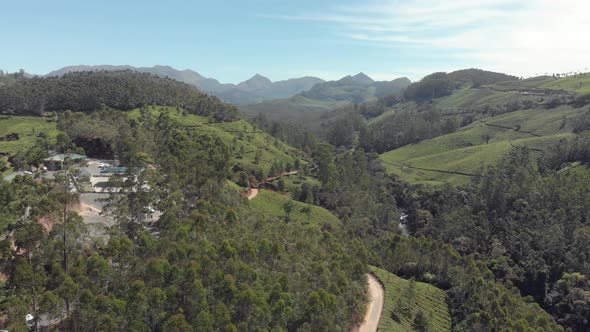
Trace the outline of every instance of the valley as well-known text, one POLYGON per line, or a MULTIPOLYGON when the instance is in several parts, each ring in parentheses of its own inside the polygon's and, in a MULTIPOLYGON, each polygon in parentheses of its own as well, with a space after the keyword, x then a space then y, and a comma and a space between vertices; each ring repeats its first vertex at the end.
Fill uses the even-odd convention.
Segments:
MULTIPOLYGON (((363 74, 325 83, 293 97, 247 106, 253 112, 264 109, 267 115, 242 118, 237 108, 179 82, 148 74, 125 71, 89 72, 10 83, 1 89, 0 150, 4 156, 0 217, 7 251, 2 263, 11 268, 4 283, 4 302, 29 311, 58 327, 86 324, 93 327, 132 324, 157 330, 175 324, 208 330, 275 327, 287 330, 432 331, 537 328, 556 332, 579 324, 560 310, 576 292, 584 291, 586 266, 573 256, 585 250, 588 179, 587 160, 588 103, 583 93, 585 77, 518 80, 506 75, 475 70, 429 76, 420 82, 384 88, 363 74), (45 278, 29 294, 19 266, 45 278), (66 172, 43 171, 44 164, 61 154, 66 172), (105 298, 123 311, 101 313, 96 310, 105 298), (25 103, 14 95, 39 90, 47 91, 25 103), (127 85, 138 87, 132 99, 115 92, 127 85), (66 284, 84 290, 84 297, 65 293, 66 284), (141 304, 158 313, 129 311, 141 304), (79 94, 64 99, 69 83, 79 94), (45 303, 35 309, 19 299, 45 303), (67 156, 84 156, 79 162, 68 161, 67 156), (536 245, 536 238, 552 244, 546 247, 536 245), (284 101, 297 106, 280 111, 284 101), (192 293, 188 303, 180 287, 192 293), (376 95, 378 89, 393 93, 376 95), (168 306, 183 308, 171 312, 168 306)), ((3 326, 22 326, 23 322, 7 309, 3 326)))

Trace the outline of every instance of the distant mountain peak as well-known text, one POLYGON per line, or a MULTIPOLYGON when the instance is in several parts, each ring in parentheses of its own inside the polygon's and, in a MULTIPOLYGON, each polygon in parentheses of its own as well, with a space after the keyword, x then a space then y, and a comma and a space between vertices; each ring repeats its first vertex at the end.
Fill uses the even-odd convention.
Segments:
POLYGON ((270 80, 270 79, 258 73, 257 73, 250 79, 259 79, 270 80))
POLYGON ((375 81, 370 77, 362 72, 361 72, 353 76, 349 75, 348 75, 340 79, 338 82, 345 82, 364 85, 370 85, 375 83, 375 81))
POLYGON ((361 72, 352 77, 352 79, 360 83, 366 84, 370 84, 374 83, 374 80, 363 72, 361 72))
POLYGON ((241 89, 251 91, 249 90, 254 90, 263 89, 268 87, 272 85, 272 81, 268 78, 257 73, 249 79, 245 81, 238 84, 237 87, 241 89))

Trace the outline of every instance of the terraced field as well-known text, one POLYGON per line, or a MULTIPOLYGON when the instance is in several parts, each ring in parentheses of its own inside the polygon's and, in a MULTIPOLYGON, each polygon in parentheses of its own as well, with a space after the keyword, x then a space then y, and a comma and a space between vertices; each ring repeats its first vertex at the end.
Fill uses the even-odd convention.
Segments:
POLYGON ((379 331, 405 332, 415 330, 412 326, 414 318, 418 311, 422 310, 426 315, 429 322, 430 331, 436 332, 451 331, 451 319, 449 310, 446 301, 446 295, 444 291, 426 283, 416 282, 414 283, 410 281, 399 277, 387 271, 374 267, 370 267, 371 272, 378 277, 385 287, 385 300, 384 307, 379 326, 379 331), (395 311, 396 320, 391 316, 395 311), (414 290, 411 289, 413 283, 414 290))
POLYGON ((572 76, 558 79, 554 79, 541 85, 542 88, 571 91, 579 93, 590 93, 590 73, 584 73, 586 74, 572 76))
POLYGON ((518 146, 526 146, 534 149, 541 150, 561 140, 573 137, 571 130, 573 124, 581 113, 585 112, 587 108, 575 109, 565 106, 555 109, 539 109, 523 110, 483 119, 467 126, 454 133, 427 140, 384 153, 380 157, 389 173, 395 174, 410 182, 417 183, 439 184, 448 183, 459 185, 469 183, 471 175, 478 175, 482 167, 493 164, 512 149, 518 146))
POLYGON ((335 226, 340 225, 340 220, 327 210, 321 207, 300 202, 293 200, 287 195, 282 194, 266 190, 260 190, 256 198, 250 201, 251 207, 261 212, 266 216, 271 216, 277 218, 283 218, 286 214, 284 207, 286 203, 291 202, 292 204, 292 209, 290 215, 289 222, 294 222, 306 224, 314 224, 318 225, 329 224, 335 226))

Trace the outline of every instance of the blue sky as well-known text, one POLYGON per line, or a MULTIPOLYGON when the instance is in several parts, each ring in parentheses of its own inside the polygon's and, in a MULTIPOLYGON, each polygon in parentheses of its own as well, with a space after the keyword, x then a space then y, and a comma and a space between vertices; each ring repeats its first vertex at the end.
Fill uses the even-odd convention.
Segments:
POLYGON ((586 0, 528 0, 459 0, 447 1, 425 0, 317 1, 301 0, 295 1, 259 0, 237 1, 110 1, 54 1, 4 0, 0 2, 0 45, 0 69, 15 71, 22 67, 28 72, 42 74, 67 65, 88 64, 125 64, 137 66, 169 65, 179 69, 191 69, 224 82, 239 82, 259 73, 275 80, 308 75, 331 79, 363 71, 377 79, 390 79, 404 75, 416 80, 431 72, 474 67, 507 72, 522 76, 546 73, 584 70, 590 66, 590 22, 587 18, 590 6, 586 0))

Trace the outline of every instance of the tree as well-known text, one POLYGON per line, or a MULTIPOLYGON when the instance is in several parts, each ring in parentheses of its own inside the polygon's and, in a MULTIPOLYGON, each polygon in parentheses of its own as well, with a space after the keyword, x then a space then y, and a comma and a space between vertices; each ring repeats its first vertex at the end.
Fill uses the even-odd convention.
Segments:
POLYGON ((56 149, 61 153, 66 153, 69 148, 71 144, 71 140, 68 134, 67 134, 63 132, 59 132, 56 138, 56 149))
POLYGON ((65 301, 66 313, 68 315, 70 314, 71 304, 75 302, 78 297, 79 291, 79 285, 74 282, 70 276, 66 276, 65 280, 63 282, 57 290, 57 294, 65 301))
POLYGON ((416 331, 421 332, 426 332, 430 331, 430 324, 429 320, 427 316, 422 309, 419 309, 416 314, 412 323, 412 326, 416 331))
POLYGON ((285 216, 285 220, 288 221, 290 220, 290 215, 293 210, 294 206, 293 200, 291 199, 289 199, 285 204, 284 202, 283 208, 286 214, 285 216))
POLYGON ((46 315, 48 320, 52 320, 53 319, 62 317, 65 304, 63 299, 62 299, 50 291, 46 291, 42 297, 40 303, 39 313, 42 315, 46 315))

